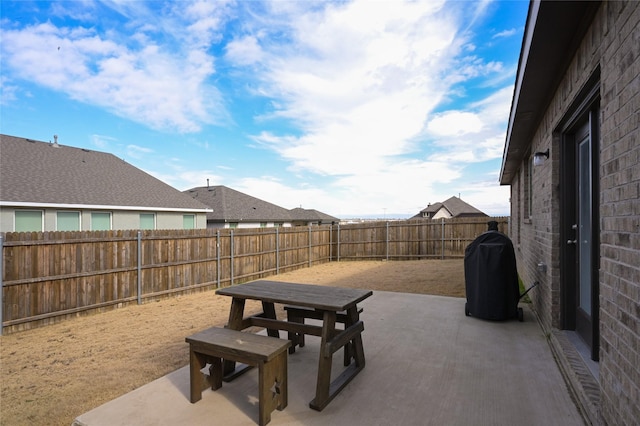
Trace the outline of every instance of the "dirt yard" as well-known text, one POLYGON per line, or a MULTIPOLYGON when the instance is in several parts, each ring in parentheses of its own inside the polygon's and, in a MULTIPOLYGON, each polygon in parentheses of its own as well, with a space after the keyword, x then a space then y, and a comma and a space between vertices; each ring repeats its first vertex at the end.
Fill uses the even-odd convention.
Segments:
MULTIPOLYGON (((77 318, 53 325, 0 337, 1 375, 0 425, 70 425, 77 416, 188 364, 188 346, 185 342, 185 337, 207 327, 226 323, 230 305, 230 298, 216 295, 212 291, 131 306, 95 315, 77 318)), ((461 259, 455 260, 333 262, 271 277, 273 280, 370 289, 376 291, 388 291, 465 297, 463 263, 461 259)), ((247 308, 258 313, 260 305, 247 303, 247 308)))

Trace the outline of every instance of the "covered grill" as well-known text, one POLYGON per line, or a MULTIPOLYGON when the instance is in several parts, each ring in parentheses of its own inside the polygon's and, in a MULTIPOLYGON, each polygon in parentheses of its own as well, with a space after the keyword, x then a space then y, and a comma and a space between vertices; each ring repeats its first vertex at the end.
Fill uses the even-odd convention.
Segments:
POLYGON ((466 296, 465 315, 492 320, 504 320, 517 318, 522 322, 523 318, 522 309, 517 306, 520 297, 515 255, 512 242, 507 236, 499 232, 495 221, 490 221, 489 230, 478 237, 466 248, 464 261, 466 296))

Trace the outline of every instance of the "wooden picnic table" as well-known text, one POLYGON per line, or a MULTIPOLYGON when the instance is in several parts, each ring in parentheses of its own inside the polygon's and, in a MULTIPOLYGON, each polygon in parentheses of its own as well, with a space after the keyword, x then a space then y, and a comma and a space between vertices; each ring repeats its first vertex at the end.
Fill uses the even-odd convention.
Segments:
MULTIPOLYGON (((319 412, 365 367, 365 360, 361 334, 365 324, 360 320, 357 304, 372 295, 372 291, 368 290, 292 283, 264 280, 218 289, 215 293, 232 297, 228 327, 239 331, 252 326, 265 327, 269 336, 279 337, 279 330, 316 336, 321 338, 317 380, 315 397, 308 405, 319 412), (310 308, 322 318, 322 325, 309 324, 276 319, 275 303, 310 308), (331 374, 333 354, 345 345, 349 345, 349 355, 354 359, 332 383, 331 374), (244 306, 247 299, 262 301, 263 313, 244 318, 244 306), (336 329, 336 319, 338 312, 345 312, 346 319, 344 329, 336 329)), ((225 375, 230 378, 237 374, 234 363, 225 361, 225 375)))

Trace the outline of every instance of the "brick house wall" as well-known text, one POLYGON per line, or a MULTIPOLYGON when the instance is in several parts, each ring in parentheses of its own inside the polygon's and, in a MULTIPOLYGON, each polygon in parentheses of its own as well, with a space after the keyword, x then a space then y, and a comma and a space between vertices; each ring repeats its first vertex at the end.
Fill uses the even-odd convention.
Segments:
POLYGON ((599 320, 600 324, 599 377, 595 377, 599 392, 594 412, 585 416, 589 422, 610 425, 636 425, 640 417, 640 63, 640 1, 613 1, 602 3, 568 61, 567 67, 553 92, 530 141, 530 148, 511 182, 511 234, 516 252, 519 274, 526 287, 537 281, 541 284, 529 294, 538 317, 544 329, 550 332, 562 328, 561 277, 560 251, 565 241, 561 241, 560 157, 562 138, 558 129, 589 81, 599 74, 599 108, 600 136, 598 141, 599 207, 599 320), (550 158, 540 166, 532 166, 531 154, 548 149, 550 158))
POLYGON ((602 100, 600 170, 601 261, 599 278, 600 284, 601 359, 600 363, 602 414, 609 424, 639 424, 640 415, 640 166, 640 2, 609 2, 602 11, 602 100))

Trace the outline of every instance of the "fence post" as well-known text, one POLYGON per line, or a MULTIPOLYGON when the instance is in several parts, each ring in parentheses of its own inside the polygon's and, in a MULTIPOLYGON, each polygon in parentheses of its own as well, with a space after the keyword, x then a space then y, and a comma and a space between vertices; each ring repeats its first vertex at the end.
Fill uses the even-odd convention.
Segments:
POLYGON ((137 302, 139 305, 142 303, 141 290, 142 287, 141 282, 141 264, 142 260, 141 259, 142 249, 141 238, 142 234, 140 230, 137 233, 137 302))
POLYGON ((276 245, 276 275, 280 274, 279 273, 279 228, 277 227, 275 227, 276 245))
POLYGON ((329 262, 333 262, 333 221, 330 226, 329 224, 329 262))
POLYGON ((329 262, 333 262, 333 223, 332 221, 330 226, 329 224, 329 262))
POLYGON ((309 244, 309 248, 308 246, 309 253, 308 258, 309 256, 308 262, 308 266, 311 267, 312 265, 312 231, 311 226, 310 224, 308 228, 309 244))
POLYGON ((216 270, 217 288, 220 288, 221 282, 221 273, 220 268, 221 270, 220 259, 220 229, 216 230, 216 270))
POLYGON ((388 262, 389 258, 389 223, 387 220, 386 225, 386 249, 385 247, 386 255, 386 259, 388 262))
POLYGON ((234 283, 234 233, 232 228, 230 231, 230 285, 232 286, 234 283))
POLYGON ((336 241, 337 247, 337 261, 340 261, 340 224, 338 224, 337 233, 337 243, 336 241))
POLYGON ((4 258, 3 253, 4 255, 3 247, 4 237, 0 234, 0 336, 3 335, 3 278, 3 272, 4 258))
POLYGON ((445 220, 443 217, 441 220, 441 260, 445 259, 444 258, 445 250, 445 220))

